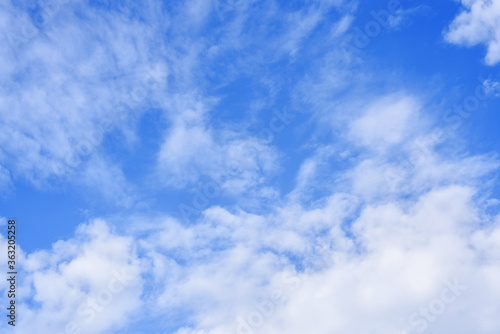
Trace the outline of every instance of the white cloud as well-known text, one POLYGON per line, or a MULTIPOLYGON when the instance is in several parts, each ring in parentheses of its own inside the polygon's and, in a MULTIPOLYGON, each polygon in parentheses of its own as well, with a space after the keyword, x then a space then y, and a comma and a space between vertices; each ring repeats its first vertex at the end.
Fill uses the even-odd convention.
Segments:
POLYGON ((500 82, 489 79, 487 79, 483 81, 483 88, 485 92, 485 94, 492 95, 497 98, 500 94, 500 82))
POLYGON ((342 35, 346 33, 350 27, 354 19, 354 15, 346 15, 336 24, 335 24, 332 30, 332 36, 337 37, 342 35))
MULTIPOLYGON (((172 126, 166 130, 166 137, 161 147, 158 158, 158 177, 168 186, 180 187, 199 182, 202 176, 209 176, 219 184, 221 189, 231 194, 237 194, 247 191, 251 191, 256 185, 262 185, 265 180, 277 170, 277 161, 279 157, 274 148, 262 139, 239 133, 235 130, 225 126, 218 129, 209 126, 210 113, 216 110, 214 103, 199 101, 191 96, 184 95, 175 99, 176 103, 169 109, 173 112, 172 121, 172 126)), ((259 194, 266 196, 263 192, 259 194)))
POLYGON ((410 16, 422 13, 432 8, 427 5, 418 5, 418 6, 407 8, 399 8, 392 14, 388 18, 388 24, 391 29, 396 29, 400 27, 405 24, 409 20, 410 16))
POLYGON ((420 108, 417 101, 409 96, 387 96, 378 101, 373 102, 367 109, 362 116, 352 122, 349 130, 349 134, 356 143, 376 149, 382 150, 396 144, 400 144, 420 127, 418 116, 420 108))
MULTIPOLYGON (((16 324, 17 333, 52 332, 72 332, 70 328, 75 327, 82 333, 102 333, 125 326, 130 318, 131 312, 137 309, 142 303, 140 299, 143 283, 141 275, 143 269, 141 261, 138 257, 132 238, 120 236, 114 233, 104 221, 96 220, 89 224, 80 226, 74 238, 66 241, 57 241, 49 251, 42 250, 27 254, 17 249, 17 256, 20 267, 17 286, 19 298, 17 298, 18 315, 23 319, 16 324)), ((4 238, 1 246, 6 250, 6 243, 4 238)))
MULTIPOLYGON (((285 307, 280 308, 262 329, 264 333, 281 332, 300 333, 315 323, 315 332, 324 333, 335 331, 352 332, 373 331, 399 333, 413 332, 417 329, 409 323, 409 315, 426 305, 438 296, 447 279, 453 281, 456 277, 461 285, 466 285, 468 290, 477 290, 481 294, 465 293, 452 304, 448 305, 445 315, 429 325, 427 333, 438 333, 445 328, 460 333, 467 333, 470 328, 486 333, 494 333, 499 327, 484 317, 477 318, 485 309, 493 307, 497 313, 499 308, 494 306, 500 294, 490 291, 489 274, 483 272, 489 265, 479 259, 470 248, 470 231, 478 228, 479 222, 475 208, 471 201, 472 192, 468 188, 450 187, 430 192, 411 205, 392 203, 364 209, 359 218, 353 225, 353 232, 362 253, 345 258, 338 257, 339 261, 329 269, 311 276, 285 307), (490 298, 484 299, 485 291, 492 292, 490 298)), ((497 255, 489 251, 485 259, 492 259, 497 255)))
MULTIPOLYGON (((491 320, 493 315, 500 311, 497 305, 500 294, 493 284, 498 267, 491 263, 497 256, 492 247, 499 228, 498 223, 482 230, 471 188, 457 186, 432 190, 414 202, 397 202, 365 207, 350 229, 351 237, 341 231, 334 243, 319 255, 324 259, 321 271, 306 269, 307 275, 288 274, 288 284, 283 283, 282 274, 288 272, 285 266, 276 267, 273 274, 261 267, 260 272, 271 276, 268 284, 257 288, 254 284, 247 285, 250 275, 260 271, 250 266, 247 271, 240 273, 234 268, 217 267, 216 271, 232 277, 230 291, 253 291, 255 301, 245 299, 249 297, 238 294, 239 303, 227 302, 227 292, 211 296, 211 309, 200 310, 199 326, 192 330, 183 329, 177 333, 221 333, 225 331, 236 333, 258 332, 267 333, 285 332, 298 333, 312 330, 316 333, 376 331, 394 333, 414 333, 425 318, 418 313, 421 308, 430 306, 448 285, 466 286, 465 290, 458 291, 456 301, 445 305, 446 314, 429 313, 436 319, 426 323, 428 333, 438 333, 447 328, 459 333, 466 333, 472 328, 481 333, 495 333, 500 326, 491 320), (235 308, 237 312, 232 322, 227 324, 227 317, 219 318, 218 314, 235 308), (270 301, 275 292, 283 293, 286 298, 275 304, 270 301), (470 245, 479 245, 485 252, 472 250, 470 245), (337 247, 343 240, 350 240, 343 249, 337 247), (471 231, 477 231, 471 239, 471 231), (485 239, 491 233, 489 242, 485 239), (416 316, 409 320, 416 311, 416 316)), ((290 212, 287 221, 307 228, 302 218, 295 213, 290 212)), ((321 216, 330 227, 335 225, 328 211, 323 211, 321 216)), ((196 285, 208 288, 207 282, 197 280, 196 285)), ((276 245, 282 243, 282 238, 275 240, 276 245)), ((264 240, 254 236, 251 240, 264 240)))
POLYGON ((34 27, 23 8, 6 3, 0 8, 5 36, 17 36, 19 43, 4 41, 6 46, 0 53, 0 62, 8 66, 2 68, 4 79, 0 85, 1 128, 5 129, 0 136, 0 163, 11 171, 14 178, 24 178, 39 186, 46 186, 49 179, 57 177, 71 182, 79 178, 79 168, 83 168, 89 156, 103 150, 102 141, 114 129, 122 130, 125 135, 137 116, 155 100, 156 92, 164 83, 166 67, 158 56, 153 57, 149 50, 155 42, 149 33, 150 28, 140 21, 112 11, 101 15, 91 6, 82 7, 80 1, 56 5, 55 14, 41 27, 34 27))
POLYGON ((462 4, 465 8, 454 20, 450 25, 448 30, 445 35, 445 38, 448 42, 460 45, 471 46, 482 44, 487 45, 487 52, 485 58, 486 65, 496 65, 500 60, 500 1, 496 0, 461 0, 462 4))
POLYGON ((81 178, 77 181, 75 183, 84 187, 91 187, 93 190, 93 194, 91 191, 91 196, 98 194, 99 195, 110 203, 123 207, 129 207, 138 200, 134 187, 127 181, 120 167, 105 160, 104 158, 95 155, 90 158, 89 162, 81 173, 81 178))
POLYGON ((316 26, 320 23, 323 18, 323 13, 321 9, 313 9, 306 12, 300 11, 289 14, 287 18, 291 27, 290 31, 284 38, 284 44, 283 48, 293 57, 299 48, 298 46, 301 40, 308 36, 316 26))

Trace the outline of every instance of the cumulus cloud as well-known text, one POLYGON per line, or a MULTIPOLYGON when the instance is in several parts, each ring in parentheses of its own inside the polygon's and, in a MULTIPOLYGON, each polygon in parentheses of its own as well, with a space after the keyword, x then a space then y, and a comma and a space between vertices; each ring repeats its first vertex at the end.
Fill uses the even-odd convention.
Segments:
MULTIPOLYGON (((142 303, 140 298, 143 284, 141 260, 138 256, 132 238, 118 235, 111 230, 108 224, 100 219, 79 227, 74 238, 56 242, 50 250, 42 250, 26 254, 18 249, 19 276, 17 305, 19 314, 23 313, 23 321, 17 323, 16 327, 17 333, 28 333, 40 331, 47 333, 61 333, 75 331, 83 333, 102 333, 125 326, 132 311, 136 310, 142 303)), ((2 238, 2 245, 6 247, 6 240, 2 238)))
POLYGON ((258 217, 243 212, 232 214, 220 208, 210 208, 198 226, 182 227, 172 221, 164 224, 157 235, 145 243, 154 253, 158 263, 171 263, 171 273, 155 268, 165 282, 165 290, 157 299, 157 305, 167 313, 180 308, 188 308, 197 326, 182 329, 177 333, 244 333, 261 332, 265 333, 314 331, 320 333, 336 331, 355 332, 373 329, 379 332, 410 333, 426 330, 430 333, 438 333, 447 328, 465 334, 473 328, 481 333, 493 333, 500 328, 490 318, 499 312, 498 303, 500 296, 493 279, 500 268, 496 265, 495 238, 499 232, 498 217, 486 223, 481 212, 482 203, 476 201, 474 189, 464 186, 455 185, 434 189, 413 200, 364 206, 353 221, 348 197, 336 196, 317 208, 285 207, 274 215, 258 217), (199 254, 183 260, 188 262, 183 266, 173 265, 172 258, 178 263, 186 254, 199 254), (286 260, 285 254, 294 254, 294 261, 286 260))
POLYGON ((424 326, 428 333, 439 333, 447 327, 464 334, 473 328, 481 333, 493 333, 500 328, 489 319, 500 311, 497 306, 499 298, 493 277, 497 274, 495 239, 499 232, 498 217, 486 223, 481 212, 482 203, 475 200, 475 190, 469 187, 455 185, 434 189, 413 200, 363 206, 354 220, 352 214, 358 207, 348 196, 336 195, 317 207, 287 206, 270 216, 254 216, 244 212, 230 213, 220 208, 210 208, 195 227, 183 227, 170 219, 153 229, 158 231, 143 243, 155 264, 151 269, 158 276, 156 286, 161 288, 156 298, 150 301, 158 314, 184 309, 196 326, 182 329, 177 333, 203 333, 300 332, 313 329, 321 334, 336 331, 356 332, 374 329, 380 332, 408 333, 419 332, 424 326), (443 294, 447 302, 441 300, 443 294))
POLYGON ((482 44, 486 45, 487 51, 485 58, 485 62, 489 65, 496 65, 500 60, 500 27, 499 23, 500 15, 500 2, 496 0, 462 0, 461 2, 464 8, 457 16, 450 25, 448 30, 445 34, 445 38, 448 42, 460 45, 471 46, 482 44))

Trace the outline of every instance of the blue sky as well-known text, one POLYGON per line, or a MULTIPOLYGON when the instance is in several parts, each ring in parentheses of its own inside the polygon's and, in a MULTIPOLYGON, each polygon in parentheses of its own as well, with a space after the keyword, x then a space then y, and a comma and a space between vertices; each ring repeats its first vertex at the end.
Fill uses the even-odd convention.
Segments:
MULTIPOLYGON (((180 334, 341 332, 408 333, 499 333, 500 295, 498 288, 500 231, 498 171, 500 86, 500 0, 430 1, 360 0, 290 1, 222 0, 155 1, 63 0, 0 3, 0 30, 4 42, 0 52, 0 191, 1 243, 5 247, 6 219, 16 218, 19 230, 19 323, 12 333, 176 333, 180 334)), ((7 283, 0 283, 4 297, 7 283)))

